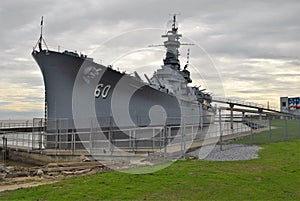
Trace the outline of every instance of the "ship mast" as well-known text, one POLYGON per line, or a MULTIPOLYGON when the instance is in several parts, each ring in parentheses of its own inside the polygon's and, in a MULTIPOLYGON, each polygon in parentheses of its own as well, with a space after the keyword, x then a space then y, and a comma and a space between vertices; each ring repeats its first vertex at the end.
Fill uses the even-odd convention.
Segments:
POLYGON ((40 36, 38 40, 36 46, 35 44, 34 51, 38 45, 39 51, 40 51, 44 50, 42 48, 42 44, 43 42, 46 47, 48 51, 48 47, 43 37, 43 17, 42 15, 40 26, 41 26, 40 31, 40 36))
POLYGON ((176 14, 174 14, 173 17, 172 29, 167 32, 167 34, 161 36, 164 38, 168 38, 167 39, 164 43, 165 48, 166 46, 167 51, 166 56, 164 60, 164 65, 170 65, 173 69, 180 70, 180 63, 178 58, 179 56, 179 50, 178 50, 181 44, 180 45, 179 39, 183 36, 180 34, 178 34, 178 28, 176 25, 176 14))
POLYGON ((41 23, 40 27, 41 25, 41 30, 40 34, 39 43, 38 41, 39 50, 42 51, 42 45, 43 35, 42 37, 43 31, 43 17, 42 15, 41 23))

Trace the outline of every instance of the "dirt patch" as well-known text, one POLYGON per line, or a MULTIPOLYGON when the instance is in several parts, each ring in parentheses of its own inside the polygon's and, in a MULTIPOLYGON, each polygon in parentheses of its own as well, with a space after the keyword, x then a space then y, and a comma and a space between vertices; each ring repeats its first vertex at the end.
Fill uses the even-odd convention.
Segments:
POLYGON ((51 184, 59 181, 45 181, 43 182, 32 182, 28 183, 14 184, 10 185, 0 186, 0 192, 10 190, 15 190, 23 188, 26 188, 38 186, 47 184, 51 184))
POLYGON ((15 190, 21 188, 25 188, 58 182, 63 178, 72 176, 77 175, 82 175, 93 174, 112 171, 106 167, 102 164, 98 162, 69 162, 67 163, 50 163, 44 166, 40 167, 12 167, 14 166, 6 167, 0 174, 0 183, 1 181, 0 191, 15 190))

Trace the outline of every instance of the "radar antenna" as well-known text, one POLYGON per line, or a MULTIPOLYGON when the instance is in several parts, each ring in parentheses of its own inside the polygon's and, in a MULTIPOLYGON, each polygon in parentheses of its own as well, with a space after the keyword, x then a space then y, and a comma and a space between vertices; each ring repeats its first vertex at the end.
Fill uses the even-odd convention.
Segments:
POLYGON ((173 15, 173 20, 172 29, 173 31, 177 31, 178 28, 176 26, 176 14, 173 15))

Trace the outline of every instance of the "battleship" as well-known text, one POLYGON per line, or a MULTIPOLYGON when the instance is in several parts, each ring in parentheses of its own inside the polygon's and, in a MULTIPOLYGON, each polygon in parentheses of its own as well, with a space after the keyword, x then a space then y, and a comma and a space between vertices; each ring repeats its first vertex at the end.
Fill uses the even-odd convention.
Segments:
POLYGON ((47 131, 49 132, 58 126, 51 120, 63 119, 68 120, 68 128, 72 128, 77 130, 89 128, 88 123, 84 123, 84 119, 96 118, 100 127, 104 129, 111 126, 119 128, 124 127, 141 127, 162 125, 199 124, 199 127, 205 127, 209 126, 215 113, 215 109, 211 104, 212 99, 210 94, 196 86, 193 86, 189 69, 189 59, 182 68, 179 58, 180 57, 179 50, 182 44, 180 41, 182 35, 178 33, 178 28, 176 20, 176 15, 173 15, 172 24, 168 31, 161 37, 166 39, 163 44, 166 50, 162 65, 155 71, 152 77, 145 76, 144 81, 136 71, 131 75, 114 69, 111 65, 105 66, 101 64, 94 62, 93 58, 67 50, 63 51, 57 51, 49 50, 47 45, 43 37, 43 19, 41 23, 41 32, 40 37, 36 45, 33 49, 32 55, 39 67, 42 73, 45 87, 45 115, 47 126, 47 131))

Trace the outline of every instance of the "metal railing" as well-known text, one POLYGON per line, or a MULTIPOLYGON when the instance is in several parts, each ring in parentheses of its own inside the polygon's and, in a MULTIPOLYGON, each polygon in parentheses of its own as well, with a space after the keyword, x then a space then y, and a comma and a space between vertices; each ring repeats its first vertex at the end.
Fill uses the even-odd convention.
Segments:
POLYGON ((7 128, 25 128, 32 127, 33 125, 33 121, 31 120, 0 120, 0 129, 7 128))
MULTIPOLYGON (((252 107, 264 108, 265 107, 264 104, 260 104, 256 103, 243 100, 239 98, 237 98, 231 97, 227 98, 215 96, 214 95, 213 100, 226 103, 230 103, 239 104, 252 107)), ((276 107, 271 107, 274 108, 276 107)))
POLYGON ((45 125, 45 120, 42 118, 35 118, 32 120, 0 120, 0 130, 6 129, 10 129, 27 128, 33 128, 44 127, 45 125))
MULTIPOLYGON (((222 144, 226 141, 246 136, 245 142, 252 144, 259 139, 265 142, 269 141, 288 140, 295 137, 300 138, 300 118, 292 120, 287 117, 283 119, 284 123, 282 130, 279 137, 274 134, 273 129, 273 120, 279 116, 265 116, 251 115, 247 117, 236 116, 232 123, 226 114, 217 114, 214 121, 210 125, 192 124, 185 124, 179 125, 125 128, 119 129, 114 127, 102 129, 99 127, 95 126, 95 119, 91 119, 90 123, 91 127, 81 131, 77 131, 73 128, 63 127, 47 132, 38 129, 31 132, 3 132, 0 137, 6 140, 8 147, 21 148, 31 150, 41 150, 45 149, 49 150, 53 150, 57 152, 62 151, 66 151, 72 154, 78 151, 87 151, 92 154, 110 154, 122 151, 134 153, 139 152, 146 152, 159 153, 165 156, 169 155, 173 153, 185 154, 187 149, 197 146, 202 146, 205 141, 209 144, 218 142, 222 144), (295 128, 298 122, 299 128, 299 135, 292 136, 289 128, 291 122, 295 128), (264 131, 269 132, 267 137, 263 138, 255 134, 264 131)), ((33 122, 33 127, 36 125, 44 125, 44 120, 36 118, 33 122)))

